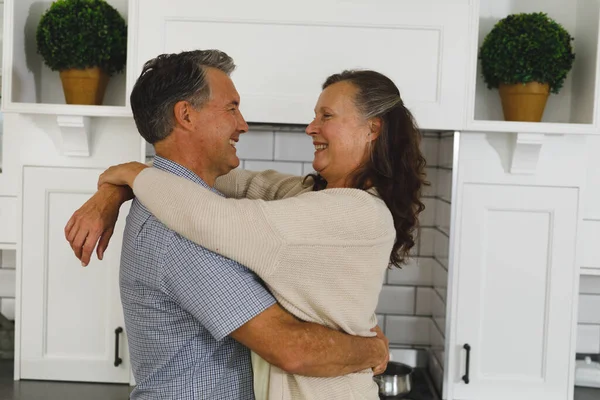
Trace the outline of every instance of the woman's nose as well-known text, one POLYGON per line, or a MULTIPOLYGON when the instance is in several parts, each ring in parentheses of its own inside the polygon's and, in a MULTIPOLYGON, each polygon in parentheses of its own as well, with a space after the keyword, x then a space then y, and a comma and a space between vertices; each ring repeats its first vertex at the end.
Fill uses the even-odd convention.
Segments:
POLYGON ((306 127, 305 131, 308 135, 312 135, 316 134, 316 125, 314 120, 306 127))

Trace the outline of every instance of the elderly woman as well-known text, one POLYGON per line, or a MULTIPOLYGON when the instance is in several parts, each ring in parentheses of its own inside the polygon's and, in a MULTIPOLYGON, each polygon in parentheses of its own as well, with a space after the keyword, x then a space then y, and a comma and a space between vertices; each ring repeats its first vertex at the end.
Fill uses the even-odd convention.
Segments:
MULTIPOLYGON (((272 171, 256 172, 235 170, 217 180, 215 188, 228 196, 223 198, 187 180, 139 163, 129 163, 109 168, 100 178, 100 184, 129 185, 138 199, 164 224, 194 242, 243 264, 260 276, 283 307, 300 319, 317 323, 355 335, 372 336, 371 329, 377 324, 375 310, 386 270, 390 264, 400 267, 413 246, 418 214, 424 209, 420 196, 424 180, 425 161, 419 149, 420 136, 410 113, 402 102, 398 88, 390 79, 375 71, 346 71, 328 77, 315 109, 315 118, 305 130, 315 145, 314 170, 318 173, 304 177, 289 176, 272 171)), ((378 392, 370 370, 334 378, 318 378, 290 375, 275 367, 270 367, 269 399, 378 399, 378 392)), ((255 371, 265 371, 256 364, 255 371)))

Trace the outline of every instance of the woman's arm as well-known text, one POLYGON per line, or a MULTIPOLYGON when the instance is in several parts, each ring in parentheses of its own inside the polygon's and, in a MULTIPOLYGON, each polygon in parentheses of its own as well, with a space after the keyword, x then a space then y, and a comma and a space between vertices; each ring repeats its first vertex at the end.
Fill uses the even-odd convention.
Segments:
POLYGON ((225 199, 184 178, 153 168, 147 168, 138 174, 133 185, 135 195, 161 222, 190 240, 245 265, 264 279, 274 272, 279 254, 285 247, 294 245, 367 246, 387 238, 393 233, 393 224, 386 208, 378 207, 373 196, 363 191, 354 189, 336 189, 306 193, 296 197, 275 201, 225 199))
POLYGON ((243 198, 247 198, 267 200, 274 200, 281 199, 292 190, 302 184, 304 177, 280 173, 273 170, 267 170, 258 172, 245 170, 237 168, 225 175, 218 178, 215 183, 215 189, 224 194, 228 198, 233 198, 238 199, 243 198))

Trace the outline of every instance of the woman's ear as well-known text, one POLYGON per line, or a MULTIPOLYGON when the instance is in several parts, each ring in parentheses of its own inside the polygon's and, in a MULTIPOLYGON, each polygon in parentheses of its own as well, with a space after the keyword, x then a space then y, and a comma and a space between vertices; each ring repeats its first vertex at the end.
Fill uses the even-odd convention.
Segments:
POLYGON ((180 101, 175 104, 174 109, 174 116, 177 124, 185 128, 191 128, 192 123, 191 119, 190 110, 191 106, 189 102, 185 101, 180 101))
POLYGON ((377 139, 381 132, 382 125, 382 121, 380 117, 376 117, 369 119, 368 123, 370 131, 369 130, 368 139, 369 141, 373 141, 373 140, 377 139))

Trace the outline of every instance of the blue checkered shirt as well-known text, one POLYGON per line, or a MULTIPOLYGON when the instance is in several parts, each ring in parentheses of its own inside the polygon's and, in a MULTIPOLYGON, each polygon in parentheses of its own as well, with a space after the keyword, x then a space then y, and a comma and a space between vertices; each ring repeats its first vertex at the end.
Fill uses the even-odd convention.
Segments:
MULTIPOLYGON (((259 278, 243 266, 193 243, 165 227, 138 201, 134 200, 126 222, 121 261, 120 288, 132 366, 137 385, 131 394, 131 399, 185 399, 237 400, 254 399, 251 367, 249 350, 227 335, 276 302, 262 284, 259 278)), ((154 167, 182 176, 216 192, 191 171, 167 159, 155 157, 154 167)))

